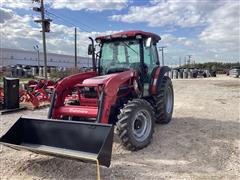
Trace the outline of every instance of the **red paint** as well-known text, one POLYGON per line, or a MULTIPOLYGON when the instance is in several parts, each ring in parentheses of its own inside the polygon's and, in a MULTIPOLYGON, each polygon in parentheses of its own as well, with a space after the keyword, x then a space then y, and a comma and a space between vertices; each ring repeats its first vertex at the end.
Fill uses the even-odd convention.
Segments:
POLYGON ((160 72, 160 68, 159 66, 155 72, 154 76, 152 77, 153 79, 152 80, 151 89, 151 93, 152 95, 156 95, 157 93, 157 82, 160 72))
POLYGON ((91 78, 84 80, 82 84, 85 85, 85 84, 88 85, 94 84, 92 85, 104 84, 106 81, 115 76, 119 74, 109 74, 107 75, 99 76, 91 78))
POLYGON ((0 104, 3 104, 4 102, 4 91, 2 87, 0 87, 0 104))
POLYGON ((82 106, 61 106, 63 107, 59 107, 56 111, 56 113, 62 116, 71 116, 80 117, 95 118, 97 117, 98 109, 97 107, 92 107, 88 106, 90 107, 82 106))
POLYGON ((109 79, 104 86, 104 91, 106 95, 102 112, 102 116, 101 123, 106 123, 106 125, 109 121, 109 117, 110 111, 111 106, 115 104, 117 97, 118 90, 120 86, 121 86, 127 82, 131 83, 131 79, 134 78, 135 73, 134 72, 133 70, 129 70, 129 71, 122 72, 117 74, 117 76, 115 76, 109 79))
POLYGON ((136 35, 142 35, 144 37, 152 37, 157 43, 160 39, 161 40, 160 36, 159 36, 156 34, 148 32, 146 32, 138 30, 133 30, 131 31, 126 31, 113 34, 112 35, 102 36, 97 37, 96 40, 108 40, 110 37, 110 39, 125 38, 122 36, 126 36, 132 38, 132 37, 136 37, 136 35))
POLYGON ((56 88, 57 97, 55 101, 55 106, 53 110, 52 118, 57 119, 61 118, 63 116, 73 116, 91 118, 96 118, 98 113, 98 104, 100 97, 101 91, 104 91, 105 95, 104 103, 102 113, 101 123, 106 123, 107 125, 109 121, 109 117, 111 106, 115 105, 116 101, 118 97, 117 95, 119 87, 124 86, 131 86, 132 80, 136 74, 133 70, 123 72, 104 76, 97 76, 96 72, 92 72, 82 73, 68 77, 59 82, 56 88), (80 102, 80 106, 70 106, 64 105, 64 101, 66 97, 68 98, 69 89, 74 87, 78 89, 78 93, 74 94, 75 98, 78 98, 80 102), (83 96, 85 95, 80 92, 82 87, 93 87, 97 92, 97 98, 89 98, 83 96))
POLYGON ((53 109, 52 115, 53 116, 51 117, 55 119, 60 118, 61 114, 59 114, 58 108, 65 108, 64 103, 65 99, 68 95, 70 91, 70 89, 74 87, 79 84, 83 84, 81 83, 86 79, 91 78, 97 76, 96 72, 92 71, 92 72, 79 73, 65 78, 58 82, 57 86, 56 87, 55 91, 57 94, 56 100, 55 101, 55 105, 53 109))
POLYGON ((42 79, 38 81, 32 80, 31 79, 28 83, 28 89, 26 90, 21 90, 19 91, 20 97, 20 102, 23 103, 30 103, 33 107, 34 109, 38 108, 41 104, 50 103, 51 99, 51 96, 54 90, 55 86, 55 82, 51 80, 48 80, 42 79))

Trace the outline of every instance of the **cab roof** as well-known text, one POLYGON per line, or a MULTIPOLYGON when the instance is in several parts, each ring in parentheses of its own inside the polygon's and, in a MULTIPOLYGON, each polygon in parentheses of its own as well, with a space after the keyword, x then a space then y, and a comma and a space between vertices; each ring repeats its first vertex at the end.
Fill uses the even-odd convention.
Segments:
POLYGON ((129 38, 133 38, 137 36, 137 35, 141 35, 144 38, 152 37, 152 38, 155 42, 159 42, 157 41, 161 40, 161 37, 156 34, 152 33, 139 30, 132 30, 130 31, 125 31, 109 35, 96 37, 95 41, 99 40, 103 41, 105 40, 122 39, 129 38))

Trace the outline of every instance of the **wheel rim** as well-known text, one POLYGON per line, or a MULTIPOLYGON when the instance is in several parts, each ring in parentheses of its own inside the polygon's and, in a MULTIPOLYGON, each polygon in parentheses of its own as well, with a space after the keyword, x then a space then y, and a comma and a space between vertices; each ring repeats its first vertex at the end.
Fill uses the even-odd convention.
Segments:
POLYGON ((149 135, 151 130, 152 125, 151 116, 149 112, 145 110, 139 110, 136 114, 134 120, 132 124, 132 128, 133 134, 136 140, 140 142, 144 141, 149 135))
POLYGON ((168 86, 167 92, 167 96, 166 100, 167 98, 166 107, 166 111, 168 114, 172 112, 173 104, 173 94, 172 90, 170 86, 168 86))

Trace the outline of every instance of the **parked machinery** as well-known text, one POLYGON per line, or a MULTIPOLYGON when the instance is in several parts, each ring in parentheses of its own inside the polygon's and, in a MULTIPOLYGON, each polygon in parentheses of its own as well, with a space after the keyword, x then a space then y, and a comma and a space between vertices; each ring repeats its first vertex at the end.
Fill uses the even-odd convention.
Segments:
POLYGON ((50 104, 51 99, 55 86, 54 88, 55 82, 51 80, 49 80, 42 79, 37 81, 33 80, 30 80, 27 85, 26 84, 25 90, 20 90, 20 102, 24 104, 29 104, 31 105, 33 109, 35 109, 43 105, 50 104))
POLYGON ((233 77, 238 78, 240 77, 240 67, 235 66, 237 67, 232 67, 229 71, 229 76, 233 77))
POLYGON ((110 166, 113 138, 113 128, 115 124, 117 133, 124 147, 129 150, 134 151, 144 148, 151 142, 154 129, 155 123, 167 124, 171 121, 172 117, 174 97, 171 79, 165 75, 171 69, 166 66, 159 67, 159 62, 156 45, 160 38, 158 35, 152 33, 140 31, 128 31, 106 36, 97 37, 96 41, 101 47, 99 54, 98 65, 96 67, 94 41, 89 45, 88 52, 93 58, 93 71, 76 74, 65 78, 58 82, 54 91, 48 115, 49 120, 45 120, 30 118, 20 118, 0 140, 5 145, 17 149, 23 149, 45 154, 76 159, 86 162, 94 162, 98 161, 101 165, 110 166), (66 99, 74 93, 77 97, 77 101, 72 104, 66 103, 66 99))

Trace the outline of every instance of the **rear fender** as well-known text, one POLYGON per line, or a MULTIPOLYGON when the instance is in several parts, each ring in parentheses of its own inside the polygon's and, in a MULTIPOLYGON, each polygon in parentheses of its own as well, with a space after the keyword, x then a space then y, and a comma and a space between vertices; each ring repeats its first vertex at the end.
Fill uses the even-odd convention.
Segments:
POLYGON ((161 84, 162 84, 163 76, 164 78, 165 74, 171 70, 168 66, 161 66, 163 67, 158 67, 153 70, 151 81, 150 87, 149 91, 150 89, 150 94, 153 95, 157 95, 159 93, 161 84))

